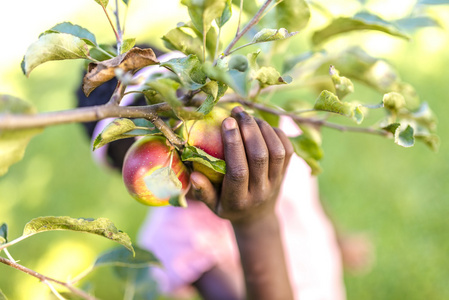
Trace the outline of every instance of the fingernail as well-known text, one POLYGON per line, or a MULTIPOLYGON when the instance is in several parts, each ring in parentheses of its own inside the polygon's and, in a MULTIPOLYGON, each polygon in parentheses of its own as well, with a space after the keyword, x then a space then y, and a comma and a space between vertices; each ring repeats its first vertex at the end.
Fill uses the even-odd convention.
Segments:
POLYGON ((195 191, 198 191, 200 189, 197 184, 194 180, 190 180, 192 186, 195 191))
POLYGON ((233 108, 233 112, 237 114, 242 112, 244 111, 243 107, 239 106, 237 106, 233 108))
POLYGON ((230 130, 235 129, 237 125, 236 126, 236 122, 234 118, 230 117, 228 118, 227 118, 223 121, 223 125, 226 130, 230 130))

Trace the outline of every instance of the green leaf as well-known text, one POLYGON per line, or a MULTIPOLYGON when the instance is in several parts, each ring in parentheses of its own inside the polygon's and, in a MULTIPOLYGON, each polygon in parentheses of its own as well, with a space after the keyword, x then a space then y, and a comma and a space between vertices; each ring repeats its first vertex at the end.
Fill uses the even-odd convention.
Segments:
POLYGON ((393 134, 394 136, 397 130, 401 125, 400 123, 392 123, 380 128, 382 129, 393 134))
POLYGON ((396 130, 394 138, 395 143, 401 146, 405 147, 409 147, 413 146, 415 141, 414 134, 414 128, 409 125, 405 126, 401 125, 401 127, 396 130), (405 127, 405 129, 402 128, 405 127))
POLYGON ((213 66, 210 62, 203 63, 203 70, 210 79, 218 81, 223 83, 227 85, 237 93, 244 97, 248 96, 249 89, 250 87, 248 79, 249 71, 241 72, 234 69, 230 70, 225 69, 222 65, 213 66))
MULTIPOLYGON (((257 112, 258 117, 264 120, 269 123, 270 126, 275 127, 279 127, 280 117, 279 115, 267 112, 266 111, 255 108, 256 114, 257 112)), ((274 109, 279 109, 279 107, 273 105, 265 104, 264 105, 264 106, 269 107, 276 108, 274 109)))
POLYGON ((194 111, 190 111, 186 108, 183 107, 182 102, 178 98, 176 92, 179 87, 179 83, 171 79, 167 78, 160 78, 156 80, 145 83, 147 85, 160 94, 171 107, 176 116, 181 119, 199 119, 203 117, 203 114, 194 111))
POLYGON ((121 47, 121 54, 125 53, 132 49, 135 45, 136 41, 136 38, 130 38, 123 40, 121 47))
POLYGON ((206 82, 206 76, 202 70, 202 65, 200 61, 197 56, 191 55, 181 58, 175 58, 165 62, 160 65, 172 71, 177 75, 184 87, 190 90, 195 90, 201 88, 206 82))
POLYGON ((294 148, 295 153, 300 157, 304 159, 305 161, 311 168, 312 175, 317 175, 321 172, 321 168, 319 162, 323 156, 323 151, 319 142, 315 139, 308 135, 304 133, 296 137, 291 137, 289 138, 294 148))
POLYGON ((183 151, 181 157, 182 161, 188 161, 197 162, 202 164, 221 174, 226 174, 226 165, 225 161, 214 157, 208 154, 202 150, 196 147, 192 146, 186 146, 183 151))
POLYGON ((103 130, 96 138, 93 143, 93 151, 113 141, 126 138, 141 136, 153 135, 161 132, 155 128, 150 127, 152 124, 148 121, 145 120, 147 124, 140 126, 135 123, 141 122, 142 119, 131 120, 124 118, 117 118, 107 125, 103 130))
POLYGON ((232 1, 230 0, 226 0, 224 9, 222 15, 215 20, 217 24, 218 27, 222 27, 228 22, 232 15, 232 1))
POLYGON ((435 19, 429 16, 418 16, 414 17, 409 17, 400 19, 395 21, 395 24, 404 31, 409 33, 413 33, 417 31, 419 29, 426 27, 437 27, 442 28, 442 25, 435 19))
POLYGON ((108 4, 109 0, 94 0, 94 1, 103 7, 106 8, 108 4))
POLYGON ((262 87, 265 87, 271 85, 276 85, 285 84, 289 83, 289 79, 284 79, 276 69, 272 67, 261 67, 255 74, 255 79, 258 80, 262 87))
POLYGON ((198 31, 204 36, 208 32, 212 25, 212 21, 217 18, 221 17, 225 8, 227 0, 181 0, 182 4, 188 7, 188 11, 191 18, 192 22, 198 31))
POLYGON ((351 103, 343 102, 334 94, 326 90, 324 90, 319 96, 314 106, 314 110, 326 111, 339 114, 354 119, 358 124, 363 120, 363 116, 362 112, 359 107, 351 103))
POLYGON ((160 261, 156 258, 154 254, 148 251, 137 246, 133 245, 135 251, 135 255, 121 247, 115 248, 104 253, 97 258, 94 264, 94 267, 113 266, 132 268, 143 268, 151 266, 160 266, 160 261))
POLYGON ((122 0, 122 1, 127 7, 129 4, 130 0, 122 0))
POLYGON ((228 68, 230 69, 234 69, 241 72, 245 72, 248 68, 249 64, 249 62, 246 56, 241 54, 233 54, 235 55, 230 56, 228 60, 228 68))
POLYGON ((49 216, 47 217, 40 217, 32 220, 26 224, 23 232, 23 236, 28 236, 47 231, 64 230, 88 233, 104 237, 114 241, 122 245, 134 254, 134 250, 129 236, 125 233, 117 229, 113 223, 108 218, 88 219, 81 218, 77 219, 66 216, 59 217, 49 216))
POLYGON ((418 3, 418 4, 427 5, 442 5, 449 4, 449 0, 419 0, 418 3))
POLYGON ((347 95, 354 92, 354 86, 350 79, 347 78, 339 75, 339 71, 333 66, 331 64, 329 72, 331 76, 337 95, 339 99, 342 99, 347 95))
POLYGON ((405 98, 400 94, 395 92, 391 92, 383 95, 383 104, 385 108, 391 111, 397 111, 405 106, 405 98))
POLYGON ((167 102, 169 103, 172 108, 175 108, 181 106, 182 104, 178 99, 176 93, 176 92, 179 87, 179 83, 171 79, 165 78, 161 78, 154 81, 147 82, 146 85, 147 85, 162 95, 167 102))
POLYGON ((225 93, 227 90, 228 86, 220 82, 214 81, 209 81, 201 90, 207 94, 207 96, 205 100, 198 109, 198 112, 203 113, 201 114, 207 115, 214 108, 216 104, 219 100, 225 93))
POLYGON ((179 27, 169 31, 167 34, 162 37, 164 44, 168 49, 173 50, 177 50, 187 55, 192 54, 198 57, 202 57, 202 49, 203 45, 201 40, 197 37, 191 35, 182 30, 183 29, 179 27))
POLYGON ((357 124, 361 124, 363 122, 364 118, 364 114, 361 108, 361 105, 356 105, 353 111, 353 119, 357 124))
POLYGON ((7 235, 8 231, 8 227, 6 223, 3 223, 0 227, 0 245, 4 244, 8 242, 7 235))
POLYGON ((70 34, 64 33, 50 33, 41 36, 38 40, 29 46, 23 60, 22 66, 24 74, 28 76, 34 68, 46 62, 50 61, 72 59, 87 59, 89 56, 89 51, 86 42, 79 38, 70 34))
POLYGON ((288 30, 284 28, 276 29, 270 29, 264 28, 254 35, 254 36, 251 42, 252 44, 272 41, 286 39, 293 36, 297 34, 299 32, 288 32, 288 30))
POLYGON ((434 113, 430 108, 427 102, 423 102, 418 109, 414 112, 412 114, 413 119, 417 121, 418 123, 427 128, 431 131, 435 131, 436 129, 437 123, 437 119, 434 113))
POLYGON ((102 61, 110 59, 116 56, 117 55, 116 51, 117 50, 110 45, 106 44, 101 44, 95 48, 90 48, 89 53, 90 57, 98 61, 102 61))
POLYGON ((77 37, 81 39, 89 45, 92 46, 97 46, 96 38, 95 35, 85 28, 82 27, 78 25, 75 25, 69 22, 64 22, 56 25, 50 29, 41 34, 41 36, 46 34, 53 33, 63 33, 70 34, 77 37))
POLYGON ((311 15, 310 10, 306 1, 302 0, 284 0, 276 6, 276 14, 277 26, 286 28, 289 30, 300 30, 304 28, 308 23, 311 15))
POLYGON ((188 206, 185 195, 181 194, 180 195, 171 197, 169 200, 169 204, 172 206, 176 207, 180 207, 187 208, 188 206))
MULTIPOLYGON (((27 146, 32 137, 42 132, 43 128, 32 128, 28 129, 6 130, 0 130, 0 177, 8 171, 9 167, 22 159, 24 155, 27 146)), ((30 104, 18 98, 12 96, 0 94, 0 119, 3 118, 7 119, 9 114, 20 114, 29 115, 34 113, 35 111, 34 107, 30 104)))
POLYGON ((437 152, 438 152, 440 145, 440 138, 435 134, 419 134, 421 135, 415 134, 415 138, 425 143, 432 151, 437 152))
POLYGON ((386 21, 377 16, 367 13, 360 13, 351 18, 345 17, 341 17, 333 20, 328 26, 322 29, 315 32, 312 37, 312 41, 313 45, 318 45, 326 41, 331 38, 341 34, 353 31, 364 30, 371 30, 383 32, 388 34, 408 40, 409 38, 407 35, 399 31, 399 29, 392 23, 386 21))
POLYGON ((180 195, 182 190, 182 184, 171 167, 163 167, 156 170, 152 173, 144 178, 144 181, 148 190, 158 198, 162 199, 175 197, 180 195))

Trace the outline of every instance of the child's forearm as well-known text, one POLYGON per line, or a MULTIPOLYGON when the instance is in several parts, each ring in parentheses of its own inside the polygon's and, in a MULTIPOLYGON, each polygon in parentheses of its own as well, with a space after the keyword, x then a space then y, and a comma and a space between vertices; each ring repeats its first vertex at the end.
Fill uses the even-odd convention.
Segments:
POLYGON ((233 224, 235 234, 241 257, 241 261, 245 277, 245 281, 247 292, 247 299, 256 299, 260 300, 267 299, 272 300, 279 299, 284 300, 293 299, 292 289, 289 281, 280 232, 279 224, 276 215, 272 213, 250 223, 242 224, 233 224))

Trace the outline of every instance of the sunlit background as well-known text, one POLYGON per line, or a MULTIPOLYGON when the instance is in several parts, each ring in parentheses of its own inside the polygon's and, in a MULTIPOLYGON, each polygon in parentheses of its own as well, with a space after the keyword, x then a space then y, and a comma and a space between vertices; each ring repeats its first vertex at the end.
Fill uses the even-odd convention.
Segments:
MULTIPOLYGON (((346 273, 345 277, 348 299, 449 299, 449 257, 449 232, 446 219, 449 212, 449 188, 445 181, 449 175, 448 123, 446 115, 449 110, 449 69, 448 37, 449 29, 449 6, 436 6, 428 10, 441 24, 441 28, 424 28, 415 33, 409 42, 379 33, 358 34, 356 42, 363 44, 370 54, 386 59, 396 66, 403 80, 414 85, 422 100, 429 102, 439 119, 440 151, 435 154, 421 144, 409 149, 400 148, 390 140, 372 136, 323 130, 325 157, 323 161, 324 172, 319 176, 322 201, 340 231, 349 233, 362 232, 371 238, 375 247, 375 264, 370 272, 361 274, 346 273)), ((98 218, 106 216, 133 239, 148 209, 130 198, 124 188, 120 176, 93 163, 89 144, 79 123, 49 128, 32 140, 22 161, 11 167, 9 173, 0 178, 0 223, 8 223, 10 240, 20 236, 24 226, 30 219, 45 215, 98 218)), ((20 63, 28 46, 37 39, 40 33, 63 21, 69 21, 89 29, 101 43, 113 42, 114 36, 100 7, 94 0, 63 1, 51 0, 30 1, 3 1, 0 5, 0 93, 11 94, 31 102, 41 111, 51 111, 71 108, 75 103, 74 92, 79 86, 83 63, 76 61, 47 63, 35 69, 27 79, 21 72, 20 63)), ((11 254, 24 265, 44 274, 63 280, 76 276, 91 264, 99 254, 116 245, 101 238, 79 233, 51 232, 38 235, 10 248, 11 254)), ((163 49, 160 37, 179 22, 187 20, 187 12, 174 0, 155 1, 132 0, 127 18, 126 37, 137 37, 138 42, 150 42, 163 49)), ((11 299, 52 299, 47 287, 34 278, 0 264, 0 289, 11 299)), ((117 280, 108 268, 96 270, 83 284, 94 286, 97 296, 102 299, 123 299, 123 286, 111 283, 117 280)), ((416 1, 373 1, 365 2, 365 7, 387 19, 401 18, 411 13, 416 1)), ((336 15, 351 15, 362 9, 361 1, 327 1, 320 2, 336 15)), ((379 103, 382 95, 359 89, 358 97, 369 103, 379 103)), ((298 35, 298 48, 307 49, 311 30, 298 35)), ((311 28, 317 29, 324 24, 326 18, 315 12, 311 28)), ((349 37, 332 43, 336 48, 339 44, 355 42, 349 37)))

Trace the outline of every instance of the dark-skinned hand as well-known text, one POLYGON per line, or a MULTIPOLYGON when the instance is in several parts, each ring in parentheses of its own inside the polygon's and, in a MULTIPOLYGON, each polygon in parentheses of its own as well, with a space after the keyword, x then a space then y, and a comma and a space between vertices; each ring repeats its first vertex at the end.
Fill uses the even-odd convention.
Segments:
POLYGON ((234 225, 247 223, 275 212, 274 208, 286 168, 293 152, 293 148, 289 140, 281 130, 271 127, 267 122, 253 118, 239 106, 232 110, 231 116, 222 122, 222 135, 225 159, 227 166, 227 171, 220 189, 216 189, 203 174, 196 172, 191 173, 193 193, 196 199, 203 202, 220 217, 231 221, 234 225))

